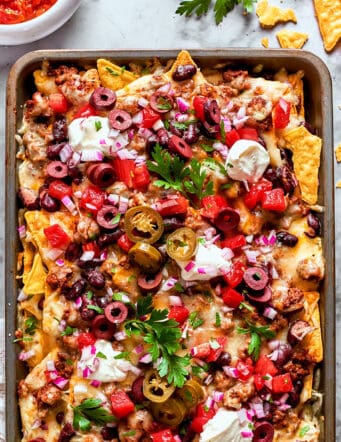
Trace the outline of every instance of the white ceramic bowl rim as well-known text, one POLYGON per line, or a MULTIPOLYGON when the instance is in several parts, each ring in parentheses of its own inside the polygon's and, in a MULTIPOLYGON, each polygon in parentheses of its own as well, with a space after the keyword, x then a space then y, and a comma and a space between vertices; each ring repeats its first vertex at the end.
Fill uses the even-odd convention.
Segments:
POLYGON ((0 45, 14 45, 27 43, 38 40, 52 33, 64 24, 74 13, 80 4, 81 0, 56 0, 58 1, 42 14, 27 21, 16 24, 0 24, 0 45))

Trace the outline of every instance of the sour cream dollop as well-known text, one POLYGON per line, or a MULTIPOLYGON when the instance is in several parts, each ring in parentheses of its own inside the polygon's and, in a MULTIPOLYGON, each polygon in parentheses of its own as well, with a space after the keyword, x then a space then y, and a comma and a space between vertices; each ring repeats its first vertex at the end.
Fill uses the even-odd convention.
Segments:
POLYGON ((243 437, 241 432, 249 430, 247 426, 241 426, 239 418, 237 412, 233 411, 229 411, 223 408, 219 408, 219 409, 213 418, 208 421, 204 426, 203 432, 200 434, 200 438, 199 442, 252 442, 252 437, 243 437))
POLYGON ((92 346, 86 347, 82 350, 82 356, 77 367, 82 371, 88 367, 91 373, 87 375, 87 378, 104 382, 118 382, 122 381, 126 378, 127 374, 131 367, 131 365, 127 360, 121 359, 114 359, 120 352, 113 350, 111 342, 104 340, 97 340, 93 350, 92 346))
POLYGON ((113 139, 108 136, 111 130, 109 126, 109 122, 108 118, 95 116, 91 116, 87 118, 78 118, 72 121, 68 128, 69 143, 74 151, 79 152, 86 150, 100 150, 105 153, 114 143, 113 139))
POLYGON ((247 140, 237 140, 230 149, 225 164, 229 177, 235 180, 241 181, 256 182, 260 179, 268 166, 270 162, 270 157, 268 152, 262 145, 255 141, 247 140))
POLYGON ((200 280, 204 281, 223 274, 231 266, 231 261, 225 257, 224 250, 212 244, 203 245, 199 243, 195 256, 192 260, 184 261, 177 261, 177 263, 181 269, 181 277, 186 281, 191 281, 200 280))

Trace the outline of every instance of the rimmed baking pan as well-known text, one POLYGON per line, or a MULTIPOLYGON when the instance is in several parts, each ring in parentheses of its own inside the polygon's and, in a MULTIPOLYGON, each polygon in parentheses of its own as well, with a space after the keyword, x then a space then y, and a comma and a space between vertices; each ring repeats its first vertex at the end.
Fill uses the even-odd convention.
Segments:
MULTIPOLYGON (((262 65, 265 70, 274 72, 283 67, 292 73, 302 69, 305 73, 304 79, 306 119, 315 127, 323 141, 320 174, 319 202, 325 209, 321 216, 323 230, 322 234, 326 264, 326 274, 321 290, 322 295, 320 305, 324 350, 324 360, 321 366, 321 378, 320 391, 324 394, 323 407, 324 424, 322 424, 321 440, 328 442, 335 440, 335 327, 334 228, 334 197, 332 119, 332 91, 331 80, 327 67, 319 58, 309 52, 294 50, 264 50, 236 48, 230 49, 190 50, 192 56, 199 66, 208 66, 223 62, 250 68, 262 65)), ((87 66, 94 65, 98 57, 114 60, 119 64, 124 65, 131 61, 139 62, 154 57, 159 57, 162 62, 175 57, 179 50, 119 50, 115 51, 87 50, 43 50, 29 53, 20 58, 13 66, 8 77, 7 90, 6 151, 6 225, 5 229, 6 241, 5 265, 6 321, 6 441, 16 441, 21 439, 21 428, 19 412, 17 404, 17 384, 25 375, 22 365, 18 363, 16 346, 12 344, 16 326, 16 299, 19 289, 16 272, 18 244, 17 229, 17 200, 16 196, 17 184, 16 146, 15 135, 22 118, 22 105, 31 95, 34 90, 32 72, 39 67, 45 58, 54 63, 70 63, 87 66)))

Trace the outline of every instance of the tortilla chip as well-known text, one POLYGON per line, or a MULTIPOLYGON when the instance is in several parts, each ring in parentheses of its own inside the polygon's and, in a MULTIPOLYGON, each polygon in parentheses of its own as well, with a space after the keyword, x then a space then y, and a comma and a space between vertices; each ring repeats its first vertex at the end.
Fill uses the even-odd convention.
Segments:
POLYGON ((317 363, 322 361, 323 357, 323 348, 321 330, 320 315, 319 311, 318 302, 320 297, 318 292, 305 292, 304 295, 305 300, 304 303, 304 309, 300 315, 300 319, 307 321, 310 325, 314 327, 314 330, 307 334, 303 340, 302 345, 307 351, 311 358, 317 363))
POLYGON ((40 254, 36 252, 31 270, 26 279, 24 291, 26 295, 44 294, 45 288, 45 282, 47 273, 46 273, 40 254))
POLYGON ((335 149, 335 154, 337 162, 341 162, 341 143, 339 143, 337 147, 335 149))
POLYGON ((326 51, 330 51, 334 48, 341 37, 341 4, 340 0, 314 0, 315 9, 316 13, 321 34, 323 39, 324 45, 326 51))
POLYGON ((336 184, 337 189, 338 188, 341 188, 341 180, 339 180, 336 184))
POLYGON ((271 28, 279 23, 293 21, 291 22, 298 23, 294 12, 292 9, 281 9, 276 6, 272 6, 268 4, 268 0, 262 0, 257 4, 256 13, 259 18, 260 25, 264 28, 271 28))
POLYGON ((38 91, 45 95, 49 95, 53 93, 57 93, 60 91, 59 90, 55 82, 55 77, 50 75, 49 74, 48 76, 46 71, 42 69, 43 70, 35 70, 33 73, 34 80, 36 87, 38 91))
POLYGON ((192 65, 196 67, 197 68, 197 72, 196 73, 192 78, 195 84, 195 86, 199 86, 204 83, 207 83, 207 81, 202 74, 198 68, 198 67, 192 58, 188 51, 183 50, 179 52, 179 53, 171 68, 166 74, 169 79, 174 82, 173 78, 172 78, 174 71, 179 67, 177 66, 186 65, 192 65))
POLYGON ((309 34, 292 31, 286 30, 281 30, 276 33, 276 36, 278 40, 281 47, 284 48, 290 48, 301 49, 308 39, 308 35, 309 34))
POLYGON ((269 46, 269 41, 268 37, 265 37, 261 39, 261 43, 263 47, 268 48, 269 46))
POLYGON ((312 134, 303 126, 296 127, 298 128, 290 130, 284 134, 284 139, 286 142, 286 147, 290 149, 293 153, 294 171, 299 182, 303 200, 309 204, 317 204, 318 180, 318 173, 320 165, 320 156, 322 144, 322 139, 312 134))
POLYGON ((105 59, 97 59, 97 68, 100 80, 103 86, 113 90, 123 89, 125 86, 133 81, 138 78, 136 75, 122 67, 119 66, 105 59))
POLYGON ((302 404, 309 400, 310 399, 312 395, 313 385, 313 380, 314 378, 313 373, 313 369, 314 368, 310 367, 310 373, 304 377, 304 383, 303 388, 300 395, 300 403, 302 404))
POLYGON ((22 241, 24 251, 23 252, 23 284, 26 284, 28 278, 32 268, 35 255, 35 250, 36 250, 32 243, 25 240, 22 241))

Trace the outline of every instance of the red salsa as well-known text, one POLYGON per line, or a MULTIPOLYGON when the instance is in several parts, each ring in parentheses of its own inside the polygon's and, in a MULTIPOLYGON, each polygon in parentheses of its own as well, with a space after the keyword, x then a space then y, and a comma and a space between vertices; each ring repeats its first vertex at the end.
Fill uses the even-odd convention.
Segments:
POLYGON ((0 24, 15 24, 27 21, 39 16, 49 9, 55 4, 57 0, 3 0, 0 4, 0 24))

